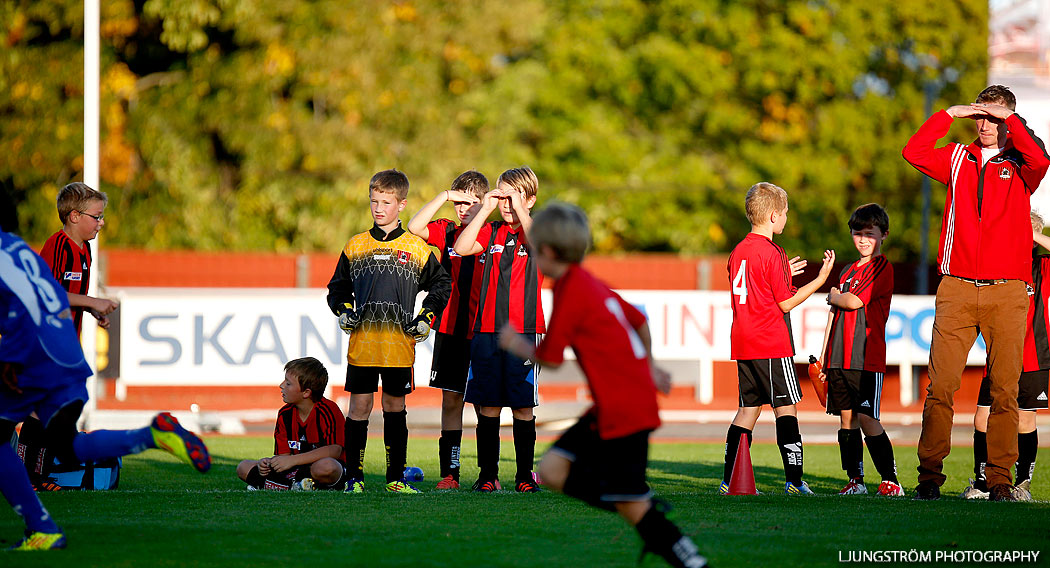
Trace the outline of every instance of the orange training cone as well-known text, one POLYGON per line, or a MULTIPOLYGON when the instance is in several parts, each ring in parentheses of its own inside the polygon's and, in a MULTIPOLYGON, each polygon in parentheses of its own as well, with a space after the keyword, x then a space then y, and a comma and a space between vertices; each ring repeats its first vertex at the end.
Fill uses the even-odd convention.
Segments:
POLYGON ((757 495, 758 493, 756 488, 753 469, 750 457, 749 446, 746 435, 742 433, 738 446, 731 478, 728 489, 728 495, 757 495))

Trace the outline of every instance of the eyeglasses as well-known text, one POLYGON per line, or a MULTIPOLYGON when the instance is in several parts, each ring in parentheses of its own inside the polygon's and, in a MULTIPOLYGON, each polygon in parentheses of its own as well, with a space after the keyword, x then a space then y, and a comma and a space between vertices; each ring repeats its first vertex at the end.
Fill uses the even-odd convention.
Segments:
POLYGON ((102 222, 104 218, 104 214, 96 215, 91 214, 81 210, 77 211, 82 214, 90 217, 94 219, 98 222, 102 222))

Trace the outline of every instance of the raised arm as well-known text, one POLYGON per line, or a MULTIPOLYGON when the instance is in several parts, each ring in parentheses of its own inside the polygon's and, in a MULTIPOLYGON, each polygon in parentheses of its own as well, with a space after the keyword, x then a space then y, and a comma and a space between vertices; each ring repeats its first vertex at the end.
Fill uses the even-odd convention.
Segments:
POLYGON ((803 302, 823 285, 833 269, 835 258, 835 254, 833 250, 826 250, 823 259, 823 263, 817 276, 814 280, 803 286, 789 299, 777 303, 782 311, 786 313, 803 302))
POLYGON ((476 202, 477 198, 472 195, 463 192, 450 190, 445 190, 425 205, 409 220, 407 228, 409 232, 421 238, 425 241, 429 241, 429 232, 428 225, 433 219, 444 203, 449 202, 476 202))
POLYGON ((502 193, 499 189, 487 192, 482 202, 482 208, 474 218, 463 230, 453 246, 454 251, 461 256, 470 256, 483 252, 484 248, 477 240, 479 233, 486 223, 489 216, 498 206, 498 201, 502 193))

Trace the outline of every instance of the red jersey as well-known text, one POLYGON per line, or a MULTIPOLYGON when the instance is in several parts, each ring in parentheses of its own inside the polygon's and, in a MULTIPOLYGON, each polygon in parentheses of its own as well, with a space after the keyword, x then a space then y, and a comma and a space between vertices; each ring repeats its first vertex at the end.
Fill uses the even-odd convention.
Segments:
POLYGON ((530 254, 524 232, 520 229, 511 232, 510 225, 502 221, 486 223, 479 232, 477 240, 484 248, 477 261, 483 272, 481 280, 477 314, 474 324, 474 332, 496 333, 509 321, 517 332, 542 334, 546 331, 540 293, 543 278, 530 254))
POLYGON ((735 360, 770 359, 789 357, 795 355, 789 314, 782 311, 777 304, 792 297, 797 290, 791 285, 791 271, 785 251, 769 238, 755 233, 748 233, 742 241, 733 249, 728 262, 733 320, 731 331, 731 358, 735 360))
MULTIPOLYGON (((274 433, 275 443, 274 455, 295 455, 330 445, 344 446, 344 435, 345 419, 336 403, 326 398, 315 403, 305 421, 301 419, 297 407, 292 404, 286 404, 279 411, 274 433)), ((345 450, 338 457, 345 463, 345 450)))
POLYGON ((884 256, 878 255, 863 265, 858 265, 859 260, 841 270, 837 286, 842 293, 848 292, 858 297, 865 306, 856 310, 848 310, 832 307, 834 317, 827 347, 826 367, 870 371, 884 373, 886 357, 885 328, 889 313, 894 284, 893 267, 884 256))
POLYGON ((1036 190, 1050 165, 1050 157, 1042 143, 1016 113, 1004 120, 1009 129, 1007 145, 1003 152, 983 164, 981 148, 975 143, 968 145, 953 143, 935 149, 936 141, 947 134, 954 120, 946 111, 940 111, 929 118, 909 140, 903 151, 904 158, 919 171, 948 186, 941 228, 938 268, 942 274, 974 279, 1008 279, 1027 280, 1031 277, 1030 260, 1031 239, 1030 228, 1030 195, 1036 190))
MULTIPOLYGON (((72 240, 63 230, 59 230, 47 239, 39 254, 51 268, 53 276, 68 293, 86 295, 88 291, 90 271, 92 260, 89 242, 85 242, 82 247, 75 244, 72 240)), ((79 338, 85 309, 80 307, 70 307, 76 331, 79 338)))
POLYGON ((479 295, 482 271, 478 269, 477 256, 463 257, 454 252, 453 245, 464 228, 447 219, 439 219, 427 224, 428 236, 427 243, 441 249, 440 264, 451 275, 452 287, 450 298, 444 309, 438 316, 435 328, 438 332, 469 339, 473 333, 473 327, 479 295))
POLYGON ((1050 298, 1050 267, 1050 255, 1041 255, 1033 258, 1032 267, 1032 274, 1034 294, 1030 298, 1030 304, 1027 320, 1027 327, 1023 352, 1023 372, 1029 372, 1050 369, 1050 321, 1050 315, 1047 302, 1050 298))
POLYGON ((571 346, 586 377, 595 405, 588 411, 596 415, 599 436, 604 439, 623 437, 643 430, 653 430, 660 425, 655 387, 652 377, 647 352, 635 330, 647 320, 642 313, 577 264, 573 264, 554 285, 552 319, 549 331, 537 348, 536 358, 553 363, 562 363, 565 346, 571 346))

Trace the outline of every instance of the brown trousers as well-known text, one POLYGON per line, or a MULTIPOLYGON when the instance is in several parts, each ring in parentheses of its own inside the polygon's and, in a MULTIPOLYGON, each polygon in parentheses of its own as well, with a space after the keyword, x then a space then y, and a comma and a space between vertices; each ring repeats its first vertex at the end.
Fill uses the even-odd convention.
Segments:
POLYGON ((980 332, 985 339, 992 400, 987 429, 988 460, 985 471, 988 486, 1011 482, 1010 470, 1017 459, 1018 383, 1022 368, 1023 345, 1029 301, 1025 283, 1019 280, 1010 280, 1004 284, 981 286, 945 275, 937 289, 936 310, 930 350, 929 373, 930 380, 923 411, 921 435, 918 444, 918 482, 931 480, 942 486, 946 478, 942 472, 943 460, 951 451, 951 431, 954 416, 953 397, 959 388, 968 353, 980 332))

